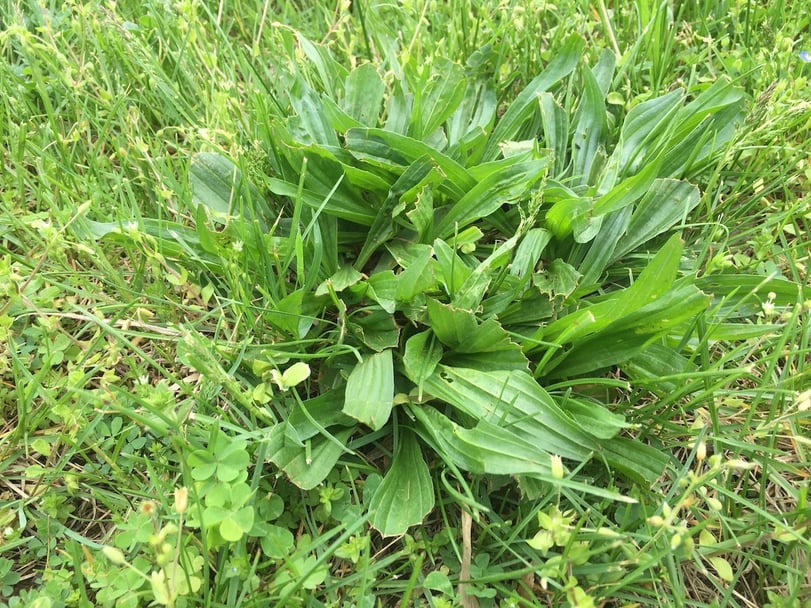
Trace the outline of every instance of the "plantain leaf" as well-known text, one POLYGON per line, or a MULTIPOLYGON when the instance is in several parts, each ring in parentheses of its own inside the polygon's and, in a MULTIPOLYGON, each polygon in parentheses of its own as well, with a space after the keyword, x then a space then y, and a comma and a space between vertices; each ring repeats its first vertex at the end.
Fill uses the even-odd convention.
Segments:
POLYGON ((422 139, 431 134, 443 124, 457 108, 463 100, 467 86, 464 73, 460 65, 443 58, 439 58, 434 61, 432 68, 432 73, 421 94, 417 96, 412 112, 409 135, 417 139, 422 139))
POLYGON ((568 113, 555 101, 553 94, 548 93, 540 93, 539 99, 544 141, 545 145, 554 152, 554 164, 552 172, 555 177, 560 176, 564 171, 568 161, 569 125, 568 113))
POLYGON ((466 169, 450 157, 418 140, 383 129, 352 129, 347 132, 346 139, 347 149, 357 158, 401 173, 408 165, 423 157, 429 157, 448 179, 443 184, 443 190, 455 200, 459 199, 470 189, 475 186, 476 182, 466 169))
POLYGON ((420 423, 417 431, 438 453, 458 467, 476 474, 526 476, 549 483, 553 487, 568 487, 582 492, 623 502, 633 502, 631 498, 592 485, 564 478, 560 479, 553 476, 551 468, 552 454, 546 451, 542 441, 531 442, 519 438, 507 428, 503 428, 480 420, 471 430, 461 427, 433 408, 424 406, 412 407, 408 409, 420 423))
POLYGON ((434 508, 434 496, 432 480, 416 437, 410 430, 402 429, 398 437, 392 462, 388 471, 369 502, 369 509, 372 514, 370 523, 384 536, 394 536, 404 534, 410 526, 418 524, 434 508))
POLYGON ((424 331, 410 337, 406 343, 403 358, 404 373, 418 388, 418 398, 422 401, 423 391, 423 385, 426 379, 433 374, 443 355, 443 349, 437 342, 435 335, 432 331, 424 331))
POLYGON ((347 381, 343 412, 374 430, 380 429, 389 419, 393 405, 394 391, 394 376, 392 354, 391 350, 384 351, 367 356, 353 368, 347 381))
POLYGON ((287 441, 285 432, 288 422, 282 422, 272 428, 268 437, 268 458, 277 466, 284 471, 292 483, 305 490, 312 489, 323 481, 335 466, 340 455, 348 450, 344 447, 355 428, 347 428, 338 430, 331 436, 317 435, 300 445, 287 441))
POLYGON ((457 254, 456 250, 449 245, 442 239, 436 239, 433 244, 434 253, 437 261, 438 278, 448 293, 452 298, 473 272, 467 265, 465 261, 457 254))
POLYGON ((677 273, 683 245, 678 235, 673 235, 641 273, 630 287, 622 291, 613 293, 600 302, 565 316, 548 325, 541 334, 545 340, 553 341, 565 335, 565 342, 574 342, 586 335, 595 334, 612 323, 654 301, 668 292, 674 281, 677 273))
POLYGON ((648 147, 655 138, 673 124, 673 119, 683 98, 683 91, 677 89, 665 95, 643 102, 631 109, 625 119, 622 127, 618 144, 612 156, 612 160, 616 163, 618 177, 623 177, 637 173, 642 165, 647 162, 647 153, 648 147))
POLYGON ((657 179, 637 205, 629 221, 626 233, 618 242, 612 256, 613 261, 620 258, 672 227, 678 222, 686 220, 687 216, 699 203, 700 195, 698 188, 687 182, 673 179, 657 179))
POLYGON ((683 334, 685 324, 690 324, 699 314, 707 309, 710 298, 691 285, 685 285, 669 292, 648 305, 606 327, 584 340, 576 342, 570 350, 552 359, 551 363, 543 368, 543 375, 553 377, 578 375, 622 363, 637 356, 658 338, 671 332, 683 334))
POLYGON ((345 91, 343 107, 347 114, 363 126, 375 127, 378 119, 385 90, 385 86, 376 69, 373 65, 368 63, 360 66, 350 72, 345 81, 345 91))
POLYGON ((484 420, 493 424, 510 428, 515 435, 528 441, 542 443, 548 452, 581 461, 587 459, 598 446, 596 440, 577 426, 534 379, 530 374, 524 371, 506 370, 484 370, 438 365, 436 373, 425 381, 426 391, 476 420, 484 420))
POLYGON ((309 138, 309 143, 315 143, 328 146, 338 147, 340 142, 330 120, 329 114, 325 108, 320 98, 304 80, 299 78, 294 85, 288 96, 293 107, 298 115, 301 126, 309 138))
POLYGON ((324 212, 355 223, 368 226, 372 224, 377 214, 367 205, 352 197, 331 189, 325 192, 319 192, 300 188, 298 184, 293 183, 277 178, 272 178, 268 180, 269 189, 275 194, 288 197, 294 200, 300 199, 306 205, 314 209, 320 209, 324 212))
POLYGON ((582 184, 591 183, 592 164, 599 158, 598 149, 604 146, 604 140, 607 129, 604 95, 591 69, 583 67, 582 72, 584 83, 584 92, 574 118, 575 127, 572 136, 572 157, 573 163, 572 174, 575 180, 582 184))
POLYGON ((418 295, 434 289, 436 285, 436 278, 433 271, 432 257, 433 249, 427 245, 417 245, 409 248, 409 255, 413 254, 404 271, 397 275, 396 297, 398 301, 410 302, 418 295))
MULTIPOLYGON (((262 197, 258 190, 244 178, 242 173, 234 163, 220 154, 201 152, 193 156, 189 170, 189 177, 194 202, 203 208, 211 218, 224 224, 230 216, 242 214, 247 220, 252 218, 252 208, 262 209, 264 205, 262 197)), ((261 212, 258 217, 264 229, 266 228, 261 212)))
POLYGON ((452 206, 444 218, 440 220, 435 228, 435 237, 446 238, 475 221, 488 216, 504 204, 513 203, 528 192, 545 173, 551 159, 548 157, 523 161, 520 155, 501 162, 452 206))
POLYGON ((484 161, 493 161, 499 153, 499 144, 504 141, 525 139, 520 136, 521 127, 532 115, 536 111, 538 95, 548 89, 571 73, 577 65, 583 53, 585 42, 576 34, 572 34, 542 72, 515 98, 497 124, 489 140, 483 156, 484 161))

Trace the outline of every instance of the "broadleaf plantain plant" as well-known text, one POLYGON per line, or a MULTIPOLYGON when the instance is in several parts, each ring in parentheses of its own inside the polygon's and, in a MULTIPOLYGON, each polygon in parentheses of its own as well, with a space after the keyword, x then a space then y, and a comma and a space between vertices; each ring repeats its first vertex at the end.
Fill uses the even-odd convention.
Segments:
POLYGON ((429 465, 441 460, 466 492, 464 473, 514 476, 528 495, 547 491, 550 483, 622 499, 613 481, 598 482, 597 470, 616 472, 631 482, 650 484, 663 472, 668 456, 627 434, 630 424, 595 398, 591 389, 605 369, 618 366, 632 379, 663 369, 689 370, 684 352, 698 315, 708 309, 709 297, 695 286, 678 233, 669 235, 699 202, 700 192, 690 181, 716 164, 741 115, 744 95, 722 79, 697 91, 676 90, 625 109, 605 103, 615 77, 614 55, 604 52, 590 68, 584 59, 584 41, 572 35, 543 71, 503 108, 492 85, 448 60, 396 63, 384 74, 368 63, 349 71, 330 59, 326 50, 290 32, 288 48, 301 50, 268 90, 282 110, 259 129, 267 158, 262 171, 208 152, 192 160, 195 229, 164 221, 144 224, 144 231, 174 232, 179 248, 220 292, 244 303, 268 333, 254 343, 223 349, 223 356, 239 356, 246 382, 264 386, 262 369, 281 372, 293 362, 308 362, 313 375, 281 399, 260 390, 262 418, 278 420, 267 427, 267 455, 298 486, 312 489, 345 457, 357 457, 372 443, 390 451, 388 470, 370 501, 373 525, 385 535, 401 534, 433 509, 435 496, 429 465), (559 456, 589 474, 553 475, 552 456, 559 456), (239 263, 244 280, 236 287, 221 277, 225 265, 239 263))

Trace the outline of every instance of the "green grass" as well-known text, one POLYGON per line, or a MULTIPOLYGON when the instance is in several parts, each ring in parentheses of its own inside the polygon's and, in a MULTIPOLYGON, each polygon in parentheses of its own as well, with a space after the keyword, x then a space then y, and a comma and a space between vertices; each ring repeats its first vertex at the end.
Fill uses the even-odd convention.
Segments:
POLYGON ((811 413, 811 291, 808 286, 811 110, 807 93, 811 65, 799 59, 811 18, 802 3, 721 3, 449 2, 73 2, 2 0, 0 4, 0 198, 0 606, 543 606, 811 606, 808 482, 811 413))

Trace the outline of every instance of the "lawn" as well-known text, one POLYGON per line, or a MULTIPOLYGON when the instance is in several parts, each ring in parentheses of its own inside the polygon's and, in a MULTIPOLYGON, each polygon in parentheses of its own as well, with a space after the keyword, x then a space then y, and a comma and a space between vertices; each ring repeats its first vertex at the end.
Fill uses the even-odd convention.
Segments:
POLYGON ((811 14, 801 2, 635 2, 515 0, 335 0, 106 1, 0 0, 0 529, 0 607, 514 607, 811 607, 811 454, 811 152, 811 14))

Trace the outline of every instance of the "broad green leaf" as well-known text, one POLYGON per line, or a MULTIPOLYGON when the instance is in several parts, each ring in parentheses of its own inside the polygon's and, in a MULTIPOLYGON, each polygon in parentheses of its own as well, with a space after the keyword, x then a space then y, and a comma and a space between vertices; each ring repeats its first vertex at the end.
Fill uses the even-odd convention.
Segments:
POLYGON ((454 591, 453 586, 447 574, 439 570, 436 570, 429 573, 425 578, 422 584, 424 588, 440 592, 442 594, 451 597, 454 595, 454 591))
POLYGON ((620 368, 634 381, 642 381, 645 387, 661 394, 665 394, 674 392, 683 386, 682 377, 688 377, 697 370, 696 365, 687 359, 674 349, 663 344, 649 344, 645 349, 628 360, 620 364, 620 368))
POLYGON ((674 281, 677 273, 682 250, 681 240, 678 235, 673 235, 636 279, 632 285, 624 290, 613 294, 603 301, 565 316, 550 324, 540 334, 544 340, 552 341, 564 336, 566 342, 574 341, 581 337, 599 331, 615 321, 639 309, 667 293, 674 281))
MULTIPOLYGON (((447 121, 447 134, 450 147, 448 153, 451 154, 451 149, 464 147, 470 148, 472 142, 482 139, 482 144, 486 144, 486 139, 482 138, 491 129, 495 118, 497 107, 497 97, 491 86, 485 83, 468 81, 467 88, 461 103, 447 121)), ((458 151, 469 163, 462 163, 467 166, 472 162, 478 162, 484 147, 477 153, 470 149, 458 151)))
POLYGON ((410 210, 406 211, 406 215, 417 232, 417 241, 424 242, 428 239, 428 233, 433 226, 434 212, 434 192, 433 187, 429 184, 420 191, 416 196, 410 210))
MULTIPOLYGON (((212 218, 221 223, 225 222, 229 217, 243 213, 248 220, 252 218, 252 209, 263 209, 265 204, 259 191, 243 177, 242 173, 234 163, 220 154, 203 152, 194 155, 189 168, 189 177, 194 203, 203 207, 212 218)), ((261 218, 261 212, 258 218, 264 227, 268 218, 261 218)))
POLYGON ((413 96, 410 92, 404 79, 399 78, 394 81, 392 89, 393 91, 389 97, 386 106, 386 120, 384 128, 388 131, 403 135, 407 133, 409 127, 411 116, 411 109, 413 105, 413 96))
POLYGON ((284 431, 284 436, 299 446, 303 446, 305 440, 324 432, 327 428, 338 425, 347 427, 356 425, 356 421, 344 414, 341 410, 344 398, 343 391, 331 390, 324 392, 317 397, 298 402, 291 410, 285 422, 287 427, 284 431))
POLYGON ((376 213, 367 205, 361 202, 362 198, 351 198, 338 191, 316 192, 306 189, 302 189, 296 184, 272 177, 268 182, 270 190, 275 194, 288 197, 294 200, 300 199, 306 205, 314 209, 322 209, 325 213, 363 225, 370 226, 374 220, 376 213))
POLYGON ((578 286, 582 275, 572 266, 559 258, 555 258, 542 272, 535 273, 532 278, 532 282, 536 289, 541 293, 547 295, 551 298, 561 298, 566 299, 573 293, 578 286))
POLYGON ((249 506, 240 509, 230 514, 221 521, 218 529, 223 539, 229 542, 237 542, 246 534, 250 531, 253 526, 254 520, 254 508, 249 506))
POLYGON ((569 351, 553 359, 551 363, 542 369, 542 374, 550 377, 574 376, 622 363, 636 356, 648 347, 659 336, 672 332, 683 334, 685 323, 689 323, 708 308, 709 298, 693 286, 688 284, 669 292, 652 303, 617 321, 586 339, 575 343, 569 351))
POLYGON ((436 278, 433 271, 432 259, 433 251, 431 247, 426 245, 421 245, 410 248, 416 251, 416 255, 403 271, 397 275, 397 284, 396 297, 398 301, 409 302, 413 300, 416 295, 432 290, 436 287, 436 278))
POLYGON ((418 159, 426 156, 431 159, 447 178, 442 188, 456 201, 477 184, 464 167, 441 152, 418 140, 382 129, 351 129, 346 136, 346 144, 349 151, 360 160, 373 161, 383 166, 401 170, 418 159))
POLYGON ((81 217, 70 226, 79 238, 94 239, 108 238, 120 242, 132 243, 134 239, 141 238, 146 235, 160 240, 161 254, 170 259, 184 259, 212 271, 222 272, 222 260, 219 254, 210 254, 203 245, 196 229, 176 222, 146 218, 140 220, 131 232, 127 225, 120 222, 98 222, 81 217))
POLYGON ((370 501, 371 525, 384 536, 402 535, 412 526, 420 523, 423 519, 434 507, 433 485, 428 467, 423 457, 419 443, 413 433, 401 427, 391 465, 370 501))
POLYGON ((415 98, 415 103, 412 111, 409 135, 417 139, 422 139, 431 134, 442 125, 457 108, 463 99, 466 91, 466 82, 464 72, 459 65, 443 58, 434 59, 431 76, 423 88, 415 98))
POLYGON ((451 246, 441 239, 436 239, 433 244, 434 253, 437 261, 438 279, 444 286, 446 291, 452 299, 457 291, 471 275, 472 271, 451 246))
POLYGON ((392 355, 391 349, 378 353, 368 355, 354 367, 347 381, 345 402, 343 408, 345 414, 365 424, 373 430, 378 430, 388 421, 393 406, 394 390, 394 375, 392 355))
POLYGON ((473 429, 467 429, 456 424, 433 407, 425 406, 408 407, 421 424, 421 430, 436 446, 439 452, 451 457, 453 463, 474 474, 512 475, 525 474, 536 475, 544 479, 551 479, 551 454, 544 449, 542 440, 532 443, 519 438, 509 429, 479 419, 473 429))
POLYGON ((378 352, 398 346, 400 330, 393 316, 384 310, 375 308, 365 314, 353 315, 347 326, 349 331, 361 342, 374 351, 378 352))
POLYGON ((687 161, 700 164, 729 141, 735 131, 742 112, 746 96, 744 90, 734 87, 726 78, 720 78, 688 104, 680 109, 673 120, 674 127, 665 148, 664 175, 675 175, 687 161))
POLYGON ((323 45, 314 43, 298 32, 296 36, 300 48, 315 67, 326 93, 335 98, 335 92, 338 84, 344 80, 347 74, 347 69, 340 63, 335 60, 328 48, 323 45))
POLYGON ((615 436, 622 431, 633 426, 626 422, 623 416, 613 413, 597 402, 575 397, 568 395, 558 398, 558 403, 562 411, 576 422, 579 427, 598 439, 607 440, 615 436))
POLYGON ((363 279, 363 275, 351 265, 346 265, 341 268, 318 287, 315 292, 315 296, 323 296, 328 295, 331 288, 334 292, 339 293, 348 288, 356 284, 363 279))
POLYGON ((543 71, 515 98, 497 124, 491 136, 484 154, 484 161, 494 160, 499 152, 499 144, 504 141, 524 139, 520 134, 521 128, 537 109, 537 96, 571 73, 580 61, 585 45, 584 41, 576 34, 572 33, 543 71))
POLYGON ((220 247, 215 233, 208 227, 208 216, 203 205, 197 205, 194 211, 194 219, 195 226, 200 243, 203 248, 207 253, 216 254, 220 254, 220 247))
POLYGON ((609 441, 603 443, 602 455, 612 468, 620 472, 628 478, 642 484, 652 484, 661 477, 671 460, 666 453, 639 441, 627 437, 619 436, 613 438, 609 441))
POLYGON ((478 308, 497 269, 508 264, 513 250, 517 244, 520 234, 516 234, 498 245, 492 253, 477 266, 455 294, 452 302, 455 307, 463 309, 473 310, 478 308))
POLYGON ((337 430, 331 436, 317 435, 306 441, 304 445, 297 445, 286 441, 285 428, 289 422, 283 422, 273 427, 268 437, 268 458, 277 466, 284 471, 292 483, 305 490, 312 489, 322 482, 333 469, 342 453, 348 450, 344 446, 354 431, 353 427, 337 430))
POLYGON ((264 528, 260 537, 260 543, 263 553, 272 559, 280 560, 289 555, 295 543, 293 534, 285 527, 272 524, 264 528))
POLYGON ((354 118, 349 114, 333 99, 322 95, 322 105, 326 116, 332 128, 339 133, 344 133, 350 129, 366 126, 354 118))
POLYGON ((625 237, 632 212, 632 207, 628 206, 606 216, 603 221, 600 230, 591 242, 578 246, 588 248, 577 269, 582 275, 581 284, 586 288, 598 282, 603 272, 612 260, 616 259, 615 252, 618 242, 625 237))
POLYGON ((557 203, 548 211, 546 220, 549 226, 560 239, 574 231, 576 241, 581 243, 588 242, 595 234, 587 229, 591 223, 605 215, 619 210, 634 203, 649 191, 659 172, 660 163, 658 160, 647 165, 637 174, 627 178, 589 205, 584 204, 584 199, 579 199, 557 203))
POLYGON ((581 184, 588 184, 592 182, 591 177, 593 163, 598 158, 597 151, 604 143, 607 128, 604 96, 591 69, 584 67, 581 71, 584 82, 584 90, 574 120, 574 129, 572 135, 572 175, 575 181, 581 184))
POLYGON ((471 429, 462 428, 432 407, 424 406, 409 406, 409 410, 419 422, 418 433, 444 458, 448 459, 455 465, 474 474, 525 476, 547 482, 550 487, 565 487, 589 494, 624 502, 634 502, 629 498, 593 485, 570 479, 558 479, 553 476, 551 468, 552 457, 542 439, 531 441, 519 438, 511 430, 481 420, 471 429))
POLYGON ((573 196, 559 199, 548 210, 545 217, 547 227, 559 240, 572 234, 576 227, 582 227, 593 215, 592 210, 593 202, 591 198, 574 195, 573 196))
POLYGON ((451 305, 445 304, 433 299, 428 300, 427 310, 433 332, 441 342, 450 348, 455 348, 470 336, 475 335, 478 325, 475 315, 467 310, 456 308, 451 305))
POLYGON ((310 368, 307 363, 298 361, 281 373, 276 370, 271 370, 271 376, 273 380, 282 391, 286 391, 296 386, 305 380, 310 377, 310 368))
POLYGON ((392 314, 396 310, 397 300, 398 278, 391 269, 386 271, 378 272, 369 277, 368 281, 370 298, 378 303, 387 313, 392 314))
POLYGON ((550 241, 552 237, 551 233, 542 228, 533 228, 526 233, 522 238, 516 249, 514 257, 510 266, 510 273, 514 276, 520 279, 525 278, 527 281, 534 273, 543 251, 550 241))
POLYGON ((700 277, 696 282, 697 287, 705 292, 710 293, 726 306, 718 313, 726 316, 727 312, 746 307, 741 316, 748 316, 759 311, 760 303, 767 298, 768 293, 774 293, 774 305, 779 306, 795 305, 811 299, 811 286, 801 284, 781 277, 743 274, 731 274, 729 275, 711 275, 700 277))
POLYGON ((552 172, 553 176, 557 177, 562 175, 568 163, 569 124, 568 114, 555 100, 553 95, 549 93, 540 93, 539 98, 544 144, 554 152, 554 163, 552 172))
POLYGON ((509 428, 519 437, 531 442, 542 442, 548 452, 578 460, 586 460, 598 446, 595 439, 580 429, 560 409, 555 402, 528 372, 498 370, 488 371, 439 365, 436 373, 424 382, 426 391, 476 420, 484 420, 498 426, 509 428))
POLYGON ((362 268, 377 249, 394 235, 394 208, 401 204, 401 199, 406 196, 409 191, 414 191, 414 197, 417 191, 429 184, 438 184, 441 180, 441 174, 435 170, 435 166, 430 157, 426 155, 418 159, 407 168, 392 186, 385 201, 378 208, 376 217, 369 230, 368 235, 356 259, 355 266, 362 268))
POLYGON ((601 216, 615 211, 635 202, 648 192, 657 177, 660 165, 660 160, 654 160, 635 175, 624 180, 594 202, 593 211, 594 216, 601 216))
POLYGON ((513 342, 509 335, 495 319, 491 318, 480 323, 472 312, 441 303, 431 299, 428 303, 428 315, 435 334, 451 350, 447 355, 449 364, 459 367, 471 367, 483 370, 509 369, 528 370, 528 362, 519 344, 513 342))
POLYGON ((291 140, 283 150, 292 166, 300 169, 306 157, 307 161, 305 180, 305 188, 328 194, 339 184, 339 188, 335 196, 352 198, 356 194, 352 187, 385 196, 391 186, 392 181, 389 175, 376 173, 357 166, 357 161, 347 150, 332 148, 328 149, 318 144, 304 144, 291 140))
POLYGON ((419 393, 418 397, 421 401, 424 381, 433 374, 443 354, 443 348, 438 344, 433 331, 424 331, 410 337, 406 342, 403 358, 403 365, 405 374, 418 388, 419 393))
POLYGON ((501 163, 497 170, 493 171, 472 188, 452 206, 448 212, 436 225, 434 235, 440 238, 446 238, 452 235, 455 230, 460 230, 472 222, 488 216, 504 204, 513 203, 527 192, 545 173, 551 159, 548 157, 520 162, 522 157, 515 157, 501 163))
POLYGON ((707 558, 712 565, 721 580, 730 583, 734 581, 735 577, 732 566, 730 564, 726 559, 720 556, 712 556, 707 558))
POLYGON ((338 147, 340 142, 331 123, 329 116, 319 96, 302 79, 298 79, 288 96, 291 104, 295 110, 302 126, 309 137, 309 143, 315 143, 328 146, 338 147))
POLYGON ((350 72, 345 81, 345 92, 343 106, 348 115, 364 126, 374 127, 378 120, 385 90, 385 86, 376 69, 373 65, 368 63, 360 66, 350 72))
POLYGON ((609 93, 613 80, 617 58, 611 50, 604 48, 601 52, 598 61, 591 70, 603 98, 609 93))
POLYGON ((616 260, 633 251, 643 244, 671 228, 680 221, 685 221, 688 215, 699 203, 700 195, 698 188, 688 182, 670 179, 657 179, 636 206, 628 224, 626 234, 618 241, 611 260, 616 260))
POLYGON ((618 176, 623 177, 637 173, 642 163, 647 161, 646 154, 648 146, 657 136, 672 126, 673 119, 683 99, 683 90, 677 89, 665 95, 643 102, 631 109, 623 123, 618 144, 612 156, 612 160, 616 163, 618 176))
POLYGON ((300 289, 293 292, 279 301, 270 309, 265 312, 266 319, 280 329, 299 339, 304 338, 309 332, 316 320, 316 316, 323 306, 323 299, 315 296, 305 289, 300 289))

